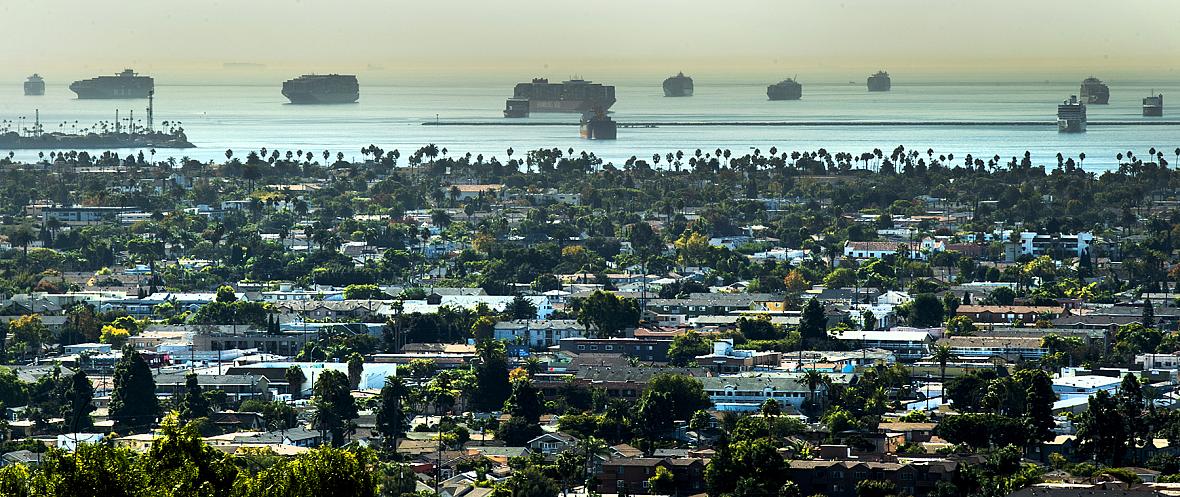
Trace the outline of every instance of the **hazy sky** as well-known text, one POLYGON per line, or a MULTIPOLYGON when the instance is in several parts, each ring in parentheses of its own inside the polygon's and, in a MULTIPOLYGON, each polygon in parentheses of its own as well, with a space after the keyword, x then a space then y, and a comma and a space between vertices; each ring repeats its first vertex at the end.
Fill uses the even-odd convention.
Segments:
POLYGON ((594 0, 0 0, 0 20, 5 40, 0 53, 0 77, 17 80, 38 71, 54 83, 131 67, 157 77, 157 83, 246 81, 264 83, 304 72, 357 72, 365 82, 424 82, 432 77, 517 80, 535 75, 562 78, 576 73, 594 79, 662 76, 680 70, 696 75, 758 80, 798 74, 803 81, 859 79, 881 67, 900 79, 966 80, 1079 78, 1093 73, 1111 79, 1180 80, 1180 0, 594 0))

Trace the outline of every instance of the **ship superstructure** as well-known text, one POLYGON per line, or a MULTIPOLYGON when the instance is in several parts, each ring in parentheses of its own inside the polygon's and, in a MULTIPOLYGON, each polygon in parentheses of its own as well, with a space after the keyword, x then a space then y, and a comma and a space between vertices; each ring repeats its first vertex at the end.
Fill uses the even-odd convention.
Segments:
POLYGON ((1057 114, 1058 131, 1064 133, 1081 133, 1086 131, 1087 121, 1086 108, 1086 104, 1080 101, 1076 95, 1071 95, 1070 99, 1062 102, 1058 107, 1057 114))
POLYGON ((1142 115, 1146 117, 1159 117, 1163 115, 1163 97, 1162 93, 1157 95, 1150 95, 1142 99, 1142 115))
POLYGON ((45 90, 45 84, 43 78, 37 74, 33 74, 27 78, 23 86, 25 96, 39 96, 44 94, 45 90))
POLYGON ((693 79, 680 72, 675 76, 667 78, 663 83, 663 90, 666 97, 683 97, 692 96, 694 91, 693 79))
POLYGON ((889 75, 886 71, 879 71, 867 78, 867 87, 868 91, 877 92, 891 91, 891 79, 889 75))
POLYGON ((1098 78, 1094 77, 1088 77, 1081 84, 1079 93, 1081 101, 1087 104, 1108 104, 1110 95, 1108 86, 1098 78))

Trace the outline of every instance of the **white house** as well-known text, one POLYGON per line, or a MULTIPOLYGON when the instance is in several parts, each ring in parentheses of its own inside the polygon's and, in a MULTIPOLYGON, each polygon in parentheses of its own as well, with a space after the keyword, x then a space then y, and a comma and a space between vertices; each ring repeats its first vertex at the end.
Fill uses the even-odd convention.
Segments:
POLYGON ((1059 395, 1061 399, 1076 397, 1089 397, 1101 390, 1114 393, 1122 382, 1120 377, 1089 375, 1077 375, 1075 376, 1067 376, 1053 379, 1053 391, 1059 395))

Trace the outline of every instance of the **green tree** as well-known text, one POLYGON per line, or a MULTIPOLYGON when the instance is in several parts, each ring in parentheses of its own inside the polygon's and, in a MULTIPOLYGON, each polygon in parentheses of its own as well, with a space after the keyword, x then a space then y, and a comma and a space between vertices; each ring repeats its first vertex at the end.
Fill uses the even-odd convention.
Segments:
POLYGON ((536 466, 530 466, 521 470, 515 471, 511 477, 495 484, 491 497, 556 497, 561 490, 557 482, 548 476, 536 466))
POLYGON ((206 418, 212 414, 213 410, 209 401, 204 394, 203 388, 200 384, 198 375, 190 372, 186 375, 185 388, 185 392, 180 404, 181 408, 179 418, 181 422, 187 423, 199 418, 206 418))
POLYGON ((284 377, 289 386, 288 389, 293 399, 299 399, 301 394, 306 377, 301 368, 296 365, 290 365, 284 373, 284 377))
POLYGON ((378 397, 375 422, 377 431, 381 434, 387 447, 395 447, 397 436, 405 431, 406 425, 406 413, 405 406, 411 394, 404 381, 397 377, 387 377, 384 385, 378 397))
POLYGON ((195 423, 181 425, 176 414, 172 412, 161 421, 159 436, 153 441, 150 451, 140 461, 145 467, 148 483, 145 488, 168 489, 167 495, 186 495, 229 496, 238 475, 238 469, 224 453, 204 443, 195 423))
POLYGON ((997 305, 1012 305, 1015 299, 1016 295, 1015 291, 1005 285, 997 288, 990 292, 987 300, 997 305))
POLYGON ((913 300, 903 305, 903 308, 908 308, 908 318, 911 325, 917 327, 936 327, 942 325, 945 311, 943 304, 934 294, 922 293, 915 296, 913 300))
POLYGON ((282 401, 264 401, 256 399, 248 399, 243 401, 238 409, 241 412, 252 412, 261 414, 268 430, 276 431, 294 428, 298 423, 297 414, 294 408, 282 401))
POLYGON ((313 404, 314 408, 312 423, 314 428, 330 435, 331 443, 336 446, 343 444, 346 438, 354 429, 353 421, 358 417, 358 410, 355 401, 351 395, 347 376, 343 373, 333 370, 325 370, 319 375, 313 388, 314 394, 313 404))
POLYGON ((48 328, 44 324, 40 315, 36 314, 30 314, 21 316, 9 323, 8 330, 12 335, 13 340, 23 345, 23 350, 27 352, 31 351, 35 357, 39 357, 45 345, 51 338, 51 334, 48 328))
POLYGON ((681 367, 686 366, 695 360, 696 357, 708 354, 711 350, 711 344, 700 334, 694 331, 689 331, 681 335, 676 336, 669 347, 668 356, 671 365, 681 367))
POLYGON ((527 379, 513 381, 511 394, 504 404, 504 411, 514 417, 519 417, 533 424, 538 423, 544 411, 544 398, 540 390, 527 379))
POLYGON ((238 300, 232 287, 228 286, 221 286, 216 291, 215 302, 222 303, 232 303, 238 300))
POLYGON ((127 448, 104 444, 87 444, 83 443, 72 453, 59 450, 50 450, 42 458, 29 484, 31 496, 86 497, 99 495, 117 497, 136 497, 145 494, 144 490, 148 485, 147 476, 142 465, 137 464, 137 455, 127 448))
POLYGON ((371 452, 355 452, 321 446, 292 460, 279 462, 258 473, 255 477, 235 485, 235 497, 317 497, 331 495, 359 497, 377 497, 377 483, 372 467, 371 452))
POLYGON ((856 482, 856 489, 857 497, 891 497, 897 495, 897 487, 892 481, 886 480, 881 480, 868 479, 856 482))
POLYGON ((741 495, 749 497, 775 495, 787 480, 787 464, 778 453, 777 445, 767 438, 749 439, 735 439, 724 440, 716 447, 714 456, 706 467, 705 478, 709 495, 741 495))
POLYGON ((640 312, 636 299, 618 296, 611 292, 596 290, 589 297, 574 299, 573 306, 578 322, 590 330, 591 326, 596 329, 599 337, 615 337, 626 328, 637 326, 640 316, 640 312))
POLYGON ((362 376, 364 365, 364 357, 358 353, 354 352, 348 356, 347 365, 347 371, 350 388, 354 390, 359 388, 362 376))
POLYGON ((712 403, 704 391, 702 383, 698 379, 688 376, 669 373, 658 373, 651 378, 639 400, 639 405, 650 404, 658 409, 654 412, 667 413, 655 419, 644 419, 645 422, 669 426, 674 420, 689 420, 696 411, 710 407, 712 403))
POLYGON ((665 466, 657 466, 654 475, 648 479, 648 490, 655 495, 675 495, 676 491, 675 478, 671 471, 665 466))
POLYGON ((946 331, 949 336, 973 336, 977 330, 977 328, 969 317, 965 316, 953 316, 946 322, 946 331))
POLYGON ((817 299, 811 298, 805 306, 800 317, 800 323, 798 328, 801 336, 804 340, 812 342, 826 340, 827 320, 823 306, 817 299))
POLYGON ((113 378, 114 386, 110 397, 109 416, 115 423, 116 430, 133 430, 145 427, 155 421, 159 411, 155 383, 150 367, 138 352, 128 344, 122 350, 122 356, 115 366, 113 378))
POLYGON ((931 356, 933 360, 939 364, 940 372, 940 384, 946 384, 946 369, 947 363, 956 358, 950 347, 944 344, 937 344, 933 347, 931 356))
POLYGON ((504 312, 514 320, 519 320, 523 319, 530 320, 537 318, 537 306, 530 300, 525 298, 517 293, 504 312))
POLYGON ((70 377, 68 386, 65 392, 61 415, 62 415, 66 429, 71 433, 77 433, 89 429, 93 424, 90 413, 94 411, 93 400, 94 388, 84 371, 79 370, 70 377))
POLYGON ((374 284, 352 284, 346 286, 343 297, 347 300, 366 300, 370 299, 379 300, 389 299, 391 297, 374 284))
POLYGON ((473 368, 476 379, 476 394, 473 398, 474 408, 486 411, 491 411, 502 407, 513 390, 513 386, 509 382, 508 362, 505 345, 501 342, 493 340, 487 340, 476 344, 478 354, 473 368))
POLYGON ((1100 390, 1089 398, 1087 409, 1079 417, 1076 422, 1079 447, 1082 452, 1090 455, 1099 461, 1112 466, 1121 466, 1129 444, 1130 438, 1125 420, 1119 409, 1118 401, 1105 390, 1100 390))

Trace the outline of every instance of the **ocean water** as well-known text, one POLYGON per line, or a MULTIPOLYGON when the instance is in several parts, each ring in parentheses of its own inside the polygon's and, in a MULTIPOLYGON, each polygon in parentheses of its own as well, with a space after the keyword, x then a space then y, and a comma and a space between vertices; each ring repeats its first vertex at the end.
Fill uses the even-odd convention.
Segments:
MULTIPOLYGON (((811 151, 821 148, 858 154, 879 148, 887 153, 897 146, 943 154, 1012 157, 1031 151, 1035 163, 1054 166, 1057 152, 1071 158, 1084 151, 1086 170, 1101 171, 1116 166, 1115 154, 1130 150, 1143 157, 1151 146, 1163 151, 1171 163, 1180 141, 1180 125, 1092 125, 1086 134, 1059 134, 1053 124, 1057 103, 1078 91, 1078 82, 972 84, 952 83, 907 84, 895 78, 892 92, 868 93, 862 83, 804 83, 802 101, 767 101, 764 84, 716 83, 698 80, 693 98, 664 98, 658 80, 649 84, 616 85, 618 102, 612 109, 615 121, 658 123, 654 128, 620 128, 617 141, 590 141, 579 139, 575 114, 538 114, 523 121, 569 125, 540 126, 423 126, 427 122, 504 122, 501 112, 513 84, 473 86, 362 86, 358 104, 322 106, 289 105, 276 86, 190 86, 156 85, 155 121, 181 121, 196 149, 158 150, 157 159, 186 156, 200 160, 223 160, 226 148, 243 158, 251 149, 291 150, 343 152, 346 158, 360 158, 360 148, 374 143, 386 150, 399 149, 404 157, 425 143, 434 143, 454 154, 469 153, 504 159, 509 146, 522 156, 525 150, 546 147, 592 152, 617 165, 632 156, 646 158, 667 152, 727 149, 738 155, 752 150, 811 151), (858 121, 987 121, 1044 121, 1045 126, 965 125, 848 126, 840 124, 858 121), (657 126, 669 122, 736 122, 794 121, 819 122, 823 125, 777 127, 755 126, 657 126)), ((44 96, 25 97, 19 84, 0 87, 0 119, 31 122, 37 109, 46 131, 79 129, 101 120, 113 121, 117 108, 124 119, 132 109, 138 122, 146 116, 146 100, 77 100, 63 83, 50 81, 44 96)), ((1180 82, 1111 82, 1111 104, 1088 106, 1090 121, 1180 121, 1180 111, 1168 107, 1169 95, 1180 97, 1180 82), (1154 90, 1165 94, 1165 117, 1141 118, 1140 100, 1154 90)), ((17 158, 35 159, 38 151, 15 151, 17 158)))

